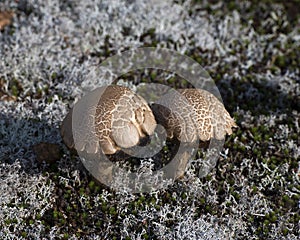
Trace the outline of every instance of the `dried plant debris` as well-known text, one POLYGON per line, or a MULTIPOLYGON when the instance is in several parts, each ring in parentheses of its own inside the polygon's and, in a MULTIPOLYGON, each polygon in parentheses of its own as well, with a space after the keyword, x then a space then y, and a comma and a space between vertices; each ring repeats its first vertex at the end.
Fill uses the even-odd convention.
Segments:
POLYGON ((0 11, 0 30, 3 30, 4 28, 12 23, 13 15, 14 15, 13 11, 0 11))
MULTIPOLYGON (((279 2, 270 0, 254 1, 143 1, 86 1, 1 0, 0 39, 0 202, 0 239, 280 239, 295 240, 300 238, 300 106, 300 26, 298 1, 279 2), (99 74, 99 64, 116 53, 129 49, 144 46, 173 49, 192 58, 208 72, 219 88, 224 105, 239 127, 227 138, 218 163, 208 175, 202 178, 198 177, 199 161, 206 153, 201 151, 197 152, 197 157, 189 162, 185 176, 167 189, 145 194, 118 193, 96 182, 85 169, 78 156, 70 152, 64 145, 58 128, 74 102, 83 95, 82 87, 97 82, 102 86, 109 84, 107 77, 99 74), (63 152, 56 155, 58 160, 49 164, 38 164, 33 146, 41 146, 42 142, 54 144, 63 152), (6 8, 16 13, 12 25, 7 25, 12 19, 10 13, 3 19, 3 13, 6 8)), ((123 75, 124 85, 133 89, 139 84, 152 82, 166 84, 173 88, 189 88, 188 83, 169 72, 150 69, 123 75)), ((40 161, 52 159, 48 144, 41 147, 40 161)), ((162 151, 162 162, 170 160, 173 146, 167 144, 162 151)))
POLYGON ((14 78, 10 79, 0 78, 0 100, 9 101, 17 101, 21 96, 21 98, 25 96, 22 94, 24 94, 22 84, 18 79, 14 78))
POLYGON ((48 143, 42 142, 33 146, 33 149, 36 155, 36 156, 38 163, 42 164, 43 162, 51 164, 52 163, 54 163, 59 160, 61 156, 60 151, 59 145, 51 143, 48 143))

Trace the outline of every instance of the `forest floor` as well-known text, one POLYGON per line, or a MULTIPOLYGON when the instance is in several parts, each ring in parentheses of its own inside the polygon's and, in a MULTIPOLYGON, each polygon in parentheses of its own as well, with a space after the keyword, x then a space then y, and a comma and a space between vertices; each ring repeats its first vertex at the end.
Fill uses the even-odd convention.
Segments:
MULTIPOLYGON (((21 0, 17 1, 0 0, 0 235, 0 239, 286 239, 300 239, 300 35, 299 0, 282 4, 271 1, 190 1, 113 1, 109 0, 95 1, 21 0), (110 83, 99 76, 98 64, 117 53, 140 47, 168 48, 193 59, 207 71, 220 91, 226 109, 236 120, 238 127, 231 136, 227 137, 220 157, 215 167, 205 176, 200 178, 192 170, 192 164, 183 178, 176 181, 167 188, 147 193, 118 192, 97 183, 82 164, 80 158, 68 150, 62 141, 59 130, 60 125, 73 103, 81 97, 85 87, 93 83, 104 85, 110 83)), ((165 73, 146 71, 137 71, 123 76, 122 80, 129 86, 158 81, 165 73)), ((169 74, 164 83, 173 88, 185 86, 186 82, 179 82, 169 74)))

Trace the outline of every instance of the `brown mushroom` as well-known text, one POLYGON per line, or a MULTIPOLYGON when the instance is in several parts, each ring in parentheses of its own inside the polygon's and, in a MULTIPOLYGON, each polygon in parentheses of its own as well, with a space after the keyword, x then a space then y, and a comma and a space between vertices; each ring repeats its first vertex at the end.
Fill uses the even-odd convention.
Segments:
POLYGON ((89 153, 96 153, 101 149, 104 154, 113 154, 122 149, 132 147, 138 144, 142 138, 152 134, 156 126, 156 122, 152 112, 146 101, 128 88, 116 85, 101 87, 88 94, 73 107, 63 121, 61 128, 61 135, 66 145, 70 148, 76 148, 77 151, 85 151, 89 153), (76 134, 76 145, 74 140, 76 134), (75 108, 76 114, 74 112, 75 108))
MULTIPOLYGON (((198 140, 206 142, 212 139, 223 140, 227 134, 232 134, 232 128, 237 126, 223 105, 214 95, 207 91, 202 89, 180 89, 176 91, 172 91, 168 94, 162 97, 158 102, 151 105, 151 108, 155 116, 157 123, 163 125, 166 130, 168 138, 180 141, 182 143, 193 144, 198 140)), ((176 171, 175 178, 182 177, 185 171, 186 166, 191 155, 185 151, 180 152, 182 153, 176 155, 176 158, 173 164, 173 169, 176 171)))

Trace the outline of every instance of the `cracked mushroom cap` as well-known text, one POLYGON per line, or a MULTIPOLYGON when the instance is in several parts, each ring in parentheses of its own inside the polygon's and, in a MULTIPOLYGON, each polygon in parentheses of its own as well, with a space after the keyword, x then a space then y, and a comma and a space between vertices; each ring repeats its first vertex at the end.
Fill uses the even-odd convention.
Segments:
POLYGON ((226 134, 232 134, 232 128, 237 126, 234 120, 227 111, 222 103, 211 93, 202 89, 180 89, 176 91, 172 91, 157 102, 151 106, 153 112, 158 123, 164 126, 167 132, 168 138, 176 138, 183 142, 193 142, 199 139, 202 141, 207 141, 213 138, 220 140, 224 139, 226 134))
POLYGON ((78 101, 63 120, 61 128, 61 133, 64 143, 70 148, 74 148, 78 151, 85 151, 88 153, 97 153, 101 147, 103 154, 113 154, 124 148, 128 148, 138 145, 141 139, 152 134, 156 126, 156 122, 153 114, 147 103, 143 98, 136 94, 128 88, 121 86, 112 85, 101 87, 88 94, 78 101))

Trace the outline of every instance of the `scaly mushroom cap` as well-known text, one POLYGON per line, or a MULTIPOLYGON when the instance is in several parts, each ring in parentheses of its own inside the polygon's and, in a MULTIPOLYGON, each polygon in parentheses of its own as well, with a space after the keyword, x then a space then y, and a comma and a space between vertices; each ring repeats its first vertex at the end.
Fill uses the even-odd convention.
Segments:
POLYGON ((61 132, 62 137, 66 145, 70 148, 75 148, 74 136, 76 140, 76 149, 80 151, 86 151, 89 153, 97 153, 99 150, 99 144, 104 154, 113 154, 122 148, 129 148, 138 144, 143 137, 153 134, 156 124, 154 116, 146 101, 142 98, 126 87, 114 85, 105 87, 101 87, 88 94, 77 103, 69 112, 62 123, 61 132))
POLYGON ((207 141, 213 138, 220 140, 224 139, 226 134, 232 134, 232 127, 236 127, 236 124, 227 111, 222 103, 212 94, 207 91, 200 89, 179 89, 177 92, 173 91, 166 95, 157 103, 151 106, 153 112, 156 118, 157 122, 165 127, 167 132, 168 138, 174 138, 174 137, 183 142, 194 142, 198 138, 202 141, 207 141))

